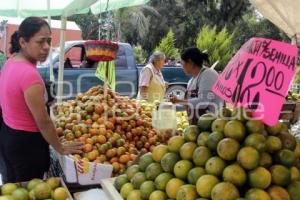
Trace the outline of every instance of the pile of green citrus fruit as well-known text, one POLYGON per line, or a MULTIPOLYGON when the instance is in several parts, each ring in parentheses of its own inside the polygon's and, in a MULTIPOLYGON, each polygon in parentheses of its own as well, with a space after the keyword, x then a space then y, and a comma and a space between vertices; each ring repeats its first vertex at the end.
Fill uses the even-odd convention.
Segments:
POLYGON ((156 146, 151 153, 147 153, 140 157, 138 164, 130 166, 124 174, 117 177, 114 183, 115 187, 123 198, 129 200, 165 200, 169 199, 184 200, 203 200, 207 199, 218 200, 300 200, 300 174, 299 170, 300 162, 300 142, 291 135, 287 127, 280 122, 271 127, 263 124, 261 121, 247 118, 247 114, 241 107, 231 111, 223 109, 221 113, 223 117, 214 117, 209 114, 201 115, 197 126, 191 125, 184 130, 183 136, 174 136, 169 140, 167 145, 156 146))
POLYGON ((33 179, 26 184, 26 187, 23 183, 22 187, 18 184, 11 183, 7 183, 1 186, 1 191, 0 200, 37 200, 35 199, 42 200, 46 199, 61 200, 66 200, 69 198, 69 194, 66 188, 62 187, 61 184, 60 178, 52 177, 51 177, 44 181, 40 179, 33 179))

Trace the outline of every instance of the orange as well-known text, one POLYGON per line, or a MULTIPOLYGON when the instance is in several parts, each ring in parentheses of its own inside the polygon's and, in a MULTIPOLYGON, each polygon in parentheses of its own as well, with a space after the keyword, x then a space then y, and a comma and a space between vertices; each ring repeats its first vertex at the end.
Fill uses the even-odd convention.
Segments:
POLYGON ((223 119, 219 118, 214 121, 213 122, 211 126, 213 132, 215 131, 223 133, 225 125, 226 125, 227 121, 223 119))
POLYGON ((207 173, 213 175, 217 176, 221 176, 225 167, 226 167, 226 162, 219 157, 216 156, 211 158, 206 162, 205 167, 205 169, 207 173))
POLYGON ((200 166, 205 166, 206 161, 210 158, 212 157, 212 155, 210 151, 207 147, 203 146, 200 146, 196 148, 193 153, 193 161, 195 165, 200 166))
POLYGON ((259 153, 255 148, 251 147, 244 147, 238 152, 237 159, 238 163, 245 169, 249 170, 253 169, 257 167, 259 163, 260 157, 259 153))
POLYGON ((274 186, 272 186, 268 189, 268 193, 270 196, 272 200, 291 200, 290 196, 286 189, 282 188, 283 187, 272 185, 274 186))
POLYGON ((112 163, 113 169, 113 170, 116 174, 120 169, 120 164, 118 162, 114 162, 112 163))
POLYGON ((293 181, 288 187, 287 189, 290 196, 292 200, 296 200, 300 199, 300 182, 298 181, 293 181))
POLYGON ((68 195, 68 191, 63 187, 59 187, 55 189, 53 193, 53 199, 56 200, 65 200, 69 197, 68 195))
POLYGON ((122 186, 129 182, 129 181, 126 174, 121 174, 123 175, 119 175, 115 180, 114 183, 114 187, 119 191, 121 190, 122 186))
POLYGON ((134 174, 131 180, 131 182, 133 185, 135 189, 139 189, 143 182, 144 183, 147 179, 145 173, 141 172, 138 172, 134 174))
POLYGON ((174 173, 177 178, 179 178, 183 180, 187 178, 189 172, 193 167, 193 165, 191 161, 187 160, 181 160, 177 162, 174 167, 174 173))
POLYGON ((176 178, 172 178, 171 181, 170 179, 166 186, 166 190, 167 196, 171 199, 176 199, 177 193, 177 192, 181 186, 185 184, 181 179, 176 178))
POLYGON ((127 200, 142 200, 142 198, 143 200, 142 195, 140 190, 134 190, 130 192, 127 197, 127 200))
POLYGON ((122 155, 121 157, 120 155, 119 161, 124 164, 124 163, 128 163, 126 162, 130 161, 130 155, 122 155))
POLYGON ((90 152, 88 152, 87 157, 89 161, 94 161, 98 155, 98 152, 97 152, 94 150, 90 152))
POLYGON ((141 195, 143 199, 149 199, 150 195, 154 190, 155 192, 155 185, 153 181, 145 181, 140 187, 141 195))
POLYGON ((260 152, 264 152, 266 148, 266 139, 264 135, 256 133, 251 133, 253 134, 248 135, 245 140, 244 142, 245 146, 249 146, 253 147, 259 151, 260 152))
POLYGON ((174 136, 170 138, 168 142, 168 147, 169 151, 174 152, 179 152, 180 147, 184 144, 184 138, 181 136, 174 136))
POLYGON ((97 137, 97 141, 101 144, 103 144, 107 141, 105 136, 101 135, 100 135, 97 137))
POLYGON ((180 160, 180 156, 178 154, 171 152, 166 154, 165 154, 162 159, 161 161, 161 165, 164 171, 167 172, 171 172, 169 173, 173 172, 174 167, 176 163, 180 160))
POLYGON ((223 174, 223 179, 225 182, 229 182, 239 187, 243 186, 246 183, 247 179, 247 175, 244 169, 238 164, 231 164, 233 165, 229 165, 224 169, 223 174))
POLYGON ((196 199, 198 195, 196 189, 195 185, 187 184, 188 185, 184 185, 180 187, 178 191, 176 196, 176 200, 192 200, 196 199))
POLYGON ((155 179, 159 174, 163 173, 163 170, 160 164, 156 163, 152 163, 146 168, 145 172, 146 178, 149 180, 155 180, 155 179))
POLYGON ((219 183, 219 179, 215 176, 211 175, 203 175, 197 180, 196 184, 196 188, 199 195, 204 198, 210 198, 211 196, 211 192, 215 185, 217 185, 219 183))
POLYGON ((253 200, 271 200, 271 198, 269 194, 263 190, 261 189, 253 188, 255 189, 251 189, 246 192, 246 199, 253 200))
POLYGON ((262 167, 257 167, 257 168, 248 172, 248 177, 249 183, 252 188, 257 188, 264 189, 268 188, 271 183, 271 173, 266 169, 262 167))
MULTIPOLYGON (((11 195, 13 191, 15 191, 17 189, 17 185, 16 185, 12 183, 8 183, 4 184, 1 188, 1 194, 4 195, 11 195)), ((38 184, 40 183, 35 183, 38 184)), ((37 180, 36 182, 38 182, 37 180)))
POLYGON ((274 165, 268 170, 270 170, 272 178, 272 183, 276 185, 282 186, 286 186, 290 183, 291 179, 291 174, 289 169, 284 166, 280 165, 274 165))
POLYGON ((175 177, 172 174, 168 173, 162 173, 156 177, 155 181, 155 185, 156 189, 164 191, 169 180, 170 180, 175 177))
POLYGON ((234 139, 230 138, 224 138, 218 143, 217 148, 217 152, 219 156, 223 159, 228 161, 235 160, 236 158, 236 156, 240 148, 239 142, 234 139))
POLYGON ((280 139, 281 138, 279 138, 275 136, 268 136, 267 139, 266 144, 266 148, 269 153, 273 153, 282 149, 282 143, 280 139))
POLYGON ((235 200, 240 197, 240 195, 238 189, 232 184, 228 182, 221 182, 214 186, 214 187, 211 192, 211 198, 214 200, 235 200))
POLYGON ((83 148, 83 150, 86 154, 87 153, 91 151, 92 151, 93 148, 91 144, 85 144, 83 148))
POLYGON ((300 173, 298 168, 293 166, 293 167, 290 168, 291 176, 291 181, 300 181, 300 173))
POLYGON ((188 142, 184 144, 183 144, 180 149, 179 152, 180 150, 180 155, 182 159, 187 160, 192 160, 193 156, 193 153, 194 151, 197 147, 196 143, 192 142, 188 142))
POLYGON ((244 138, 246 134, 246 130, 244 126, 241 121, 236 120, 232 120, 227 123, 226 124, 224 128, 224 135, 227 137, 235 139, 239 141, 242 141, 244 138))
POLYGON ((165 200, 167 199, 167 195, 162 191, 158 190, 155 191, 150 194, 149 200, 165 200))
POLYGON ((168 154, 168 146, 166 145, 159 145, 155 147, 152 152, 152 157, 154 161, 159 162, 160 162, 163 157, 167 152, 168 154))
POLYGON ((205 169, 201 167, 196 167, 192 169, 191 169, 188 174, 188 177, 187 178, 189 183, 195 185, 198 179, 202 176, 206 174, 205 169))

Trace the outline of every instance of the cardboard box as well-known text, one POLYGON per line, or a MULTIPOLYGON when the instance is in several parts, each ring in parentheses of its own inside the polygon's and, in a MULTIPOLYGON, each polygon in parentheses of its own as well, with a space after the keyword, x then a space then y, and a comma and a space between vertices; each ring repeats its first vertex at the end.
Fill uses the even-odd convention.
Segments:
POLYGON ((120 194, 116 189, 113 184, 114 184, 115 178, 108 178, 110 179, 105 179, 101 180, 101 185, 102 189, 111 200, 123 200, 122 196, 120 194))
POLYGON ((56 153, 60 164, 64 173, 66 180, 67 183, 77 183, 81 185, 89 185, 100 184, 101 179, 111 178, 113 169, 112 165, 95 163, 96 162, 85 162, 81 160, 76 161, 69 155, 65 156, 59 155, 61 154, 56 153))

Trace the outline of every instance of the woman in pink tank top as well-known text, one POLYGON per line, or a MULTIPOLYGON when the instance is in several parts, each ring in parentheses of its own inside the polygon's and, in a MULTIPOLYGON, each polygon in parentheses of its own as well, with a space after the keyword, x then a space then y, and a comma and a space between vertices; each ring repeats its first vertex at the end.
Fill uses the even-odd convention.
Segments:
POLYGON ((0 109, 2 116, 0 114, 0 173, 2 174, 3 182, 14 182, 27 181, 34 178, 43 178, 44 173, 48 171, 50 163, 49 146, 50 145, 61 154, 81 153, 83 143, 72 143, 64 144, 60 143, 54 126, 47 112, 44 101, 45 85, 36 67, 38 61, 42 62, 46 60, 51 46, 51 29, 44 19, 37 17, 28 17, 21 24, 18 31, 13 34, 11 40, 11 47, 10 51, 13 55, 5 64, 0 73, 0 109))

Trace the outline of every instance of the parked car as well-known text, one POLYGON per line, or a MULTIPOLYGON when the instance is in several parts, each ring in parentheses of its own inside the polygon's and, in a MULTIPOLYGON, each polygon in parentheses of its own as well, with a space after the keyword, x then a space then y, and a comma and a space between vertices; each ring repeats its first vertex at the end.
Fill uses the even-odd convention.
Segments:
MULTIPOLYGON (((95 76, 96 68, 97 64, 91 64, 94 66, 84 67, 80 66, 85 57, 85 53, 84 40, 80 41, 69 41, 65 43, 65 47, 64 80, 63 87, 64 95, 64 99, 74 98, 78 94, 86 91, 93 86, 104 83, 95 76)), ((133 50, 130 44, 126 43, 119 43, 119 48, 115 62, 116 70, 116 91, 122 95, 132 97, 137 97, 138 87, 139 73, 144 65, 137 65, 134 56, 133 50)), ((190 77, 186 76, 181 67, 176 66, 166 66, 162 69, 162 73, 165 79, 169 84, 166 95, 174 94, 183 99, 187 84, 190 77)), ((48 86, 48 97, 50 93, 52 97, 54 95, 57 85, 52 83, 49 87, 50 79, 50 69, 49 71, 50 62, 49 57, 47 61, 38 66, 38 69, 42 77, 48 86)), ((60 48, 53 49, 52 58, 52 62, 54 70, 54 75, 56 81, 58 77, 59 56, 60 48)))

